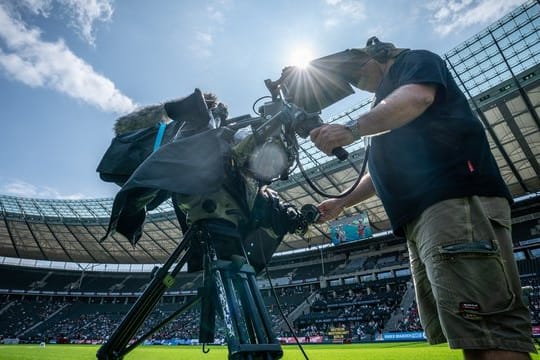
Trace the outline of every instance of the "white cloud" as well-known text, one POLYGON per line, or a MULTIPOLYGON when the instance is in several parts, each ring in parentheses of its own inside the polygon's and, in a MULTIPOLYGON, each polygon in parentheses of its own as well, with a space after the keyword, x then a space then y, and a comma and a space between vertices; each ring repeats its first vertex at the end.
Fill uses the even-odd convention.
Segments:
POLYGON ((208 32, 197 31, 195 34, 195 42, 190 46, 191 50, 199 57, 204 57, 202 58, 210 57, 212 54, 213 37, 212 33, 208 32))
POLYGON ((95 45, 94 24, 96 22, 110 22, 113 14, 113 8, 110 0, 58 0, 64 5, 66 5, 67 12, 72 15, 71 25, 78 31, 81 37, 91 45, 95 45))
POLYGON ((8 195, 24 197, 36 198, 55 199, 67 199, 76 200, 86 198, 83 194, 79 193, 67 195, 62 194, 54 188, 46 187, 39 187, 20 180, 16 180, 4 185, 0 188, 2 194, 8 195))
POLYGON ((22 0, 19 2, 19 6, 21 6, 25 7, 33 13, 33 14, 48 17, 51 11, 52 7, 52 0, 22 0))
POLYGON ((201 30, 198 26, 194 31, 194 40, 190 46, 191 51, 197 56, 203 58, 207 58, 213 55, 214 38, 218 33, 222 32, 226 22, 225 12, 224 11, 227 7, 229 2, 226 0, 214 0, 208 5, 204 7, 204 16, 206 17, 206 21, 201 21, 201 24, 204 24, 205 29, 201 30))
POLYGON ((524 0, 434 0, 425 5, 433 14, 430 21, 434 26, 435 31, 443 36, 445 36, 455 31, 477 24, 485 24, 494 21, 504 14, 521 4, 524 0))
POLYGON ((12 16, 0 3, 0 38, 5 44, 5 48, 0 47, 0 69, 14 79, 32 87, 45 87, 50 88, 87 103, 96 106, 104 111, 123 113, 131 111, 136 107, 133 101, 124 95, 117 89, 112 81, 97 72, 83 60, 75 55, 65 44, 61 39, 55 42, 46 42, 41 39, 41 31, 36 28, 30 28, 23 22, 12 16))
POLYGON ((82 39, 90 45, 95 46, 95 24, 99 22, 103 23, 110 22, 114 11, 112 3, 112 0, 19 0, 15 3, 8 0, 0 0, 5 6, 10 8, 14 14, 21 12, 28 11, 33 15, 42 16, 46 18, 52 15, 62 18, 67 16, 68 20, 68 26, 72 27, 82 39))
POLYGON ((328 5, 328 13, 326 18, 324 21, 324 26, 328 28, 337 26, 344 22, 352 23, 356 23, 365 19, 366 17, 366 10, 363 2, 356 0, 326 0, 326 4, 328 5))
POLYGON ((207 13, 210 20, 218 24, 224 24, 225 20, 225 16, 221 9, 218 7, 224 5, 222 4, 217 3, 213 5, 208 5, 206 8, 207 13))

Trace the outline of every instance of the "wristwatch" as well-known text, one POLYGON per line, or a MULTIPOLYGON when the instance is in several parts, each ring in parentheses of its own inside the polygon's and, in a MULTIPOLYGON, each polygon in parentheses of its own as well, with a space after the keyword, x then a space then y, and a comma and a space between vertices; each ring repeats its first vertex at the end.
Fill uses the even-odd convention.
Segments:
POLYGON ((359 140, 362 136, 360 133, 360 129, 359 129, 357 121, 355 121, 351 124, 346 126, 351 132, 353 136, 353 141, 355 141, 359 140))

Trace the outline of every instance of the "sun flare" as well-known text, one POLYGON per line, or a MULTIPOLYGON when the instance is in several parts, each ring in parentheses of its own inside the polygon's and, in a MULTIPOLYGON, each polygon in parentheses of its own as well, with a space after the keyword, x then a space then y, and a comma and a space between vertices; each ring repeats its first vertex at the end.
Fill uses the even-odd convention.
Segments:
POLYGON ((295 66, 301 68, 306 68, 309 64, 310 62, 313 58, 313 53, 311 49, 309 47, 305 46, 297 46, 293 51, 290 58, 290 65, 295 66))

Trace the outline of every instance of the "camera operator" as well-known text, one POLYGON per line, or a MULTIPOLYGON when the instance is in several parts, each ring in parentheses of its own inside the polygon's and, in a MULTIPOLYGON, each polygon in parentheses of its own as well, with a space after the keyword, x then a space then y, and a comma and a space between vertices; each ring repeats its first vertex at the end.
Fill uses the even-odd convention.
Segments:
POLYGON ((401 49, 372 37, 364 48, 348 50, 349 56, 333 70, 358 89, 375 93, 374 106, 370 111, 361 115, 353 125, 345 126, 336 124, 324 125, 309 132, 311 139, 319 149, 329 155, 335 147, 348 145, 364 136, 371 136, 371 147, 368 160, 369 170, 352 193, 342 199, 329 199, 318 205, 323 222, 338 216, 344 208, 352 206, 375 194, 379 196, 389 217, 394 233, 407 239, 412 274, 415 285, 421 323, 431 344, 448 342, 450 347, 462 349, 465 359, 531 359, 528 353, 536 351, 531 338, 531 324, 528 310, 522 302, 520 280, 512 249, 510 209, 511 196, 499 172, 483 128, 440 57, 428 51, 401 49))

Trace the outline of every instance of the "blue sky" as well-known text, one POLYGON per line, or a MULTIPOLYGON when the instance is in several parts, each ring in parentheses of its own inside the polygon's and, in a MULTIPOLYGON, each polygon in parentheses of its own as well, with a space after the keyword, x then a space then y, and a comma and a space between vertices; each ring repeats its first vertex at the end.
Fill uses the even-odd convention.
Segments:
MULTIPOLYGON (((42 198, 97 198, 114 196, 119 187, 101 181, 94 170, 113 137, 112 127, 116 118, 137 108, 190 94, 196 87, 216 93, 222 101, 228 104, 231 116, 250 113, 253 100, 268 93, 263 82, 267 78, 276 79, 284 66, 292 64, 295 53, 309 48, 313 58, 354 47, 363 47, 367 38, 373 35, 402 47, 427 49, 442 54, 469 38, 520 4, 522 0, 257 0, 0 0, 0 194, 42 198)), ((324 111, 323 118, 339 113, 369 96, 365 93, 357 93, 324 111)))

